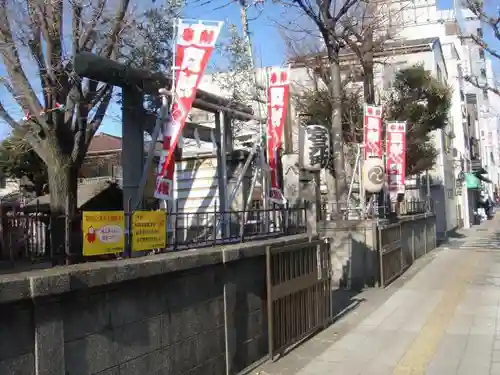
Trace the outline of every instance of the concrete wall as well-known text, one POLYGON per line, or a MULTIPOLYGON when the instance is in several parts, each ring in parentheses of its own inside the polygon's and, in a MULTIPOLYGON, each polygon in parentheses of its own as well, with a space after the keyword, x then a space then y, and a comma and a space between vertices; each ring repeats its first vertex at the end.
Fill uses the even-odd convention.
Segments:
POLYGON ((318 224, 318 230, 321 236, 328 238, 330 243, 332 268, 332 286, 337 287, 344 287, 356 289, 362 288, 366 286, 374 286, 376 283, 378 268, 377 263, 375 228, 375 222, 370 220, 346 220, 344 221, 323 221, 318 224))
POLYGON ((234 374, 267 355, 267 324, 265 270, 265 247, 308 242, 306 236, 298 235, 278 239, 115 261, 89 263, 0 277, 0 374, 19 375, 37 374, 64 375, 163 375, 209 375, 234 374))
MULTIPOLYGON (((349 220, 340 222, 328 221, 318 222, 318 230, 321 236, 328 238, 330 243, 332 268, 332 284, 333 288, 344 287, 351 289, 358 289, 375 286, 379 280, 378 228, 375 221, 367 220, 349 220)), ((416 259, 435 247, 436 229, 436 216, 432 214, 421 214, 412 216, 406 216, 399 219, 401 226, 401 245, 404 256, 409 266, 416 259), (435 244, 430 247, 430 243, 435 244)))
POLYGON ((437 240, 436 235, 436 228, 437 216, 426 214, 417 215, 407 218, 401 219, 401 245, 405 264, 411 265, 414 261, 435 248, 437 240))

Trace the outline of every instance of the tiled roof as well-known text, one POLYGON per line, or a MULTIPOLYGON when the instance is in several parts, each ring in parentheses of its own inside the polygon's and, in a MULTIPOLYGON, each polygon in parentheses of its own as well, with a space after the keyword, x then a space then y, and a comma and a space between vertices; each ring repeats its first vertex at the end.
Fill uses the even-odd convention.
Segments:
POLYGON ((121 150, 122 146, 122 141, 121 137, 115 136, 105 133, 99 133, 95 135, 90 143, 88 151, 90 153, 96 153, 117 150, 121 150))
MULTIPOLYGON (((114 183, 107 180, 102 180, 94 183, 86 184, 79 184, 77 191, 77 207, 79 208, 86 204, 89 201, 101 193, 105 190, 118 185, 114 183)), ((28 208, 33 208, 37 206, 41 206, 45 207, 50 205, 50 194, 47 194, 34 199, 28 203, 25 207, 28 208)))
MULTIPOLYGON (((89 146, 88 153, 101 153, 111 151, 121 150, 122 146, 122 138, 118 136, 114 136, 106 133, 99 133, 94 136, 89 146)), ((155 154, 159 155, 162 149, 162 142, 158 141, 155 146, 155 154)), ((149 149, 151 141, 145 141, 144 146, 144 150, 146 153, 149 149)))
MULTIPOLYGON (((382 53, 385 50, 402 48, 409 47, 413 47, 427 45, 431 45, 437 41, 439 41, 439 37, 430 37, 426 38, 408 39, 403 40, 389 41, 385 43, 381 49, 382 53)), ((289 62, 297 62, 299 63, 307 59, 320 58, 326 57, 326 51, 320 51, 322 52, 317 52, 303 55, 293 59, 289 62)), ((339 55, 344 56, 353 54, 352 50, 346 47, 340 51, 339 55)))

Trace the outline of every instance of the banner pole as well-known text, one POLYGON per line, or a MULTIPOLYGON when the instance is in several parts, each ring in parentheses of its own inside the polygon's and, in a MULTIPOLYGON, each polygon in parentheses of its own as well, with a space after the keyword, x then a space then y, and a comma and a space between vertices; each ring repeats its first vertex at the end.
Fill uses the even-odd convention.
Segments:
MULTIPOLYGON (((171 67, 172 71, 171 82, 171 99, 169 105, 168 114, 171 115, 174 102, 176 99, 176 71, 177 67, 176 64, 177 42, 180 25, 180 17, 175 19, 173 34, 174 36, 174 41, 172 51, 172 62, 171 67)), ((175 150, 172 150, 174 167, 174 175, 172 181, 171 193, 172 195, 170 205, 167 200, 164 200, 164 209, 167 220, 167 227, 174 228, 173 221, 179 218, 177 217, 172 217, 177 214, 178 205, 176 203, 176 198, 174 195, 175 190, 176 170, 175 150)), ((165 137, 170 120, 167 119, 163 124, 162 134, 163 142, 165 142, 165 137)), ((175 238, 177 238, 177 233, 175 233, 175 238)))

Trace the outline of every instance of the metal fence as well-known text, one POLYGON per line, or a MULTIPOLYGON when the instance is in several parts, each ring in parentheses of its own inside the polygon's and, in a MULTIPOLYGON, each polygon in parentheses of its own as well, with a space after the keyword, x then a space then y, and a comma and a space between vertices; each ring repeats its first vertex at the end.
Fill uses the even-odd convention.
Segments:
POLYGON ((3 213, 0 218, 1 222, 0 233, 0 259, 13 261, 19 259, 26 259, 31 261, 42 260, 49 256, 49 241, 48 232, 50 219, 49 215, 42 213, 27 213, 11 211, 3 213))
POLYGON ((436 217, 432 214, 423 214, 421 218, 406 221, 404 220, 394 223, 381 224, 377 226, 377 236, 379 259, 379 277, 381 286, 386 286, 403 274, 408 267, 417 259, 436 247, 436 217))
MULTIPOLYGON (((167 214, 167 247, 160 249, 150 249, 156 253, 189 249, 228 243, 234 243, 301 233, 306 233, 306 210, 304 206, 291 208, 286 206, 274 206, 268 209, 252 208, 242 211, 219 212, 215 211, 195 212, 180 212, 167 214)), ((38 212, 31 213, 20 211, 3 212, 1 216, 0 241, 0 261, 7 261, 14 262, 24 260, 32 262, 40 262, 57 259, 60 263, 69 257, 74 262, 83 262, 82 256, 83 235, 82 230, 82 218, 81 214, 70 217, 53 217, 49 214, 38 212), (65 228, 70 228, 71 252, 66 254, 63 248, 58 249, 53 245, 62 241, 54 241, 51 236, 58 233, 50 228, 55 225, 61 228, 64 236, 65 228)), ((98 256, 98 259, 113 259, 131 254, 124 250, 123 254, 98 256)), ((131 244, 131 232, 126 230, 126 244, 131 244)), ((130 222, 131 213, 125 213, 125 221, 130 222)))
MULTIPOLYGON (((407 199, 399 203, 398 211, 400 216, 421 214, 425 213, 434 212, 434 203, 432 199, 427 200, 413 199, 407 199)), ((392 207, 393 211, 396 211, 396 207, 397 203, 392 202, 392 207)))
POLYGON ((363 207, 358 204, 354 205, 350 204, 324 201, 321 203, 320 212, 320 216, 321 220, 326 220, 333 219, 329 213, 334 212, 338 206, 338 210, 341 214, 341 217, 347 220, 373 219, 387 217, 393 212, 399 216, 405 216, 425 213, 434 212, 434 205, 432 200, 410 199, 412 198, 399 202, 389 202, 385 205, 378 204, 378 201, 372 200, 363 207))
POLYGON ((279 206, 268 209, 256 208, 244 211, 233 211, 224 213, 216 212, 178 212, 170 215, 170 222, 173 228, 171 233, 169 245, 177 249, 185 247, 202 246, 209 246, 222 243, 241 242, 277 236, 297 234, 306 232, 306 214, 305 207, 294 208, 279 206))

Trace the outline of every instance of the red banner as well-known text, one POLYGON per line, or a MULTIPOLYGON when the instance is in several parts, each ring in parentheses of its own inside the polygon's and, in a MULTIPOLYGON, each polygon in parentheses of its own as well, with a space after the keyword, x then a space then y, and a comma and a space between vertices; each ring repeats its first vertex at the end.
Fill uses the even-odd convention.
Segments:
POLYGON ((278 153, 282 143, 284 124, 286 120, 289 92, 289 80, 290 72, 289 68, 273 68, 270 73, 270 79, 268 93, 268 118, 267 131, 268 153, 269 166, 271 171, 271 186, 269 199, 273 202, 279 204, 284 204, 286 201, 283 194, 278 176, 278 153))
POLYGON ((364 161, 368 158, 373 157, 382 158, 383 153, 382 144, 382 107, 365 104, 364 107, 364 161))
POLYGON ((177 34, 175 64, 175 92, 173 96, 173 104, 169 121, 163 130, 163 148, 157 176, 155 197, 159 199, 173 199, 173 182, 175 167, 174 151, 181 135, 186 120, 196 96, 196 92, 222 27, 223 23, 206 21, 189 22, 185 20, 180 20, 177 34))
POLYGON ((386 168, 388 176, 388 187, 391 199, 395 199, 397 194, 404 193, 405 189, 406 152, 406 122, 391 122, 387 124, 387 141, 386 145, 387 163, 386 168))

